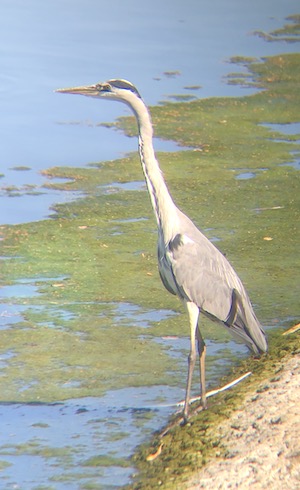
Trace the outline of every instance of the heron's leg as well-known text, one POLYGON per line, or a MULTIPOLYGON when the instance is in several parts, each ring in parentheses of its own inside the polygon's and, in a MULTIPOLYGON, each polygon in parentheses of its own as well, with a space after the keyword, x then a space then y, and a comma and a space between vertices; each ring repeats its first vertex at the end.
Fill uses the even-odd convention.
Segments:
POLYGON ((197 324, 196 334, 198 350, 200 363, 200 386, 201 402, 204 409, 207 409, 206 394, 205 369, 206 346, 202 336, 198 325, 197 324))
POLYGON ((185 420, 188 420, 190 393, 191 389, 192 377, 194 369, 196 358, 196 334, 198 322, 199 310, 196 304, 187 301, 186 305, 189 316, 190 330, 190 351, 188 359, 188 375, 186 389, 185 403, 184 408, 183 415, 185 420))

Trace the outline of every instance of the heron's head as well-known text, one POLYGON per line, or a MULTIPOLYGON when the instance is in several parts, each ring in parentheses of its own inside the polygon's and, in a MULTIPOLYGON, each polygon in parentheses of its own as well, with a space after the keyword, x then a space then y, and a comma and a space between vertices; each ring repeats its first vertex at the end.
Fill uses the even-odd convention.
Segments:
POLYGON ((122 79, 112 79, 105 82, 87 86, 82 86, 69 88, 57 89, 56 92, 63 93, 84 95, 87 96, 121 101, 130 104, 132 103, 133 98, 137 98, 142 99, 138 91, 134 85, 130 82, 122 79))

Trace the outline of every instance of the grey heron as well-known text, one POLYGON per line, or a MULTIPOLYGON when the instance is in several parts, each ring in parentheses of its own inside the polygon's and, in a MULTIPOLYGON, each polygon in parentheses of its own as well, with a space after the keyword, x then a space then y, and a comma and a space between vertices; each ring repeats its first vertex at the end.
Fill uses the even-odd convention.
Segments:
POLYGON ((175 204, 169 192, 157 161, 153 146, 153 129, 149 111, 135 86, 127 80, 113 79, 106 82, 87 86, 60 89, 56 92, 83 95, 98 98, 123 102, 131 108, 136 118, 139 131, 139 153, 142 167, 158 227, 158 266, 161 279, 166 289, 171 293, 178 296, 185 305, 189 316, 190 334, 190 352, 188 358, 188 372, 183 416, 186 421, 189 414, 189 405, 192 377, 196 359, 196 347, 198 350, 200 365, 200 390, 202 407, 206 409, 205 368, 206 347, 199 326, 199 312, 227 328, 232 334, 245 343, 254 354, 266 353, 268 347, 265 333, 254 312, 247 293, 240 279, 226 258, 175 204))

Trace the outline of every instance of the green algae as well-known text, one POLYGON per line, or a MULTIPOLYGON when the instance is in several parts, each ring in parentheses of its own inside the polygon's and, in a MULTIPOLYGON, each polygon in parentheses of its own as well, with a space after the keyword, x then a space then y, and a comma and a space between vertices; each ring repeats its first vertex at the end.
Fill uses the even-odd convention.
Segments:
POLYGON ((172 99, 177 102, 181 101, 181 102, 194 100, 198 98, 194 95, 190 94, 175 94, 173 95, 168 95, 168 99, 172 99))
POLYGON ((11 463, 5 462, 7 461, 0 460, 0 470, 3 470, 8 467, 11 466, 11 463))
POLYGON ((139 338, 140 330, 133 327, 122 327, 122 332, 113 329, 111 323, 107 319, 100 321, 86 317, 75 321, 77 326, 88 321, 87 326, 84 331, 85 337, 81 338, 76 330, 67 332, 41 327, 37 324, 31 327, 9 329, 2 332, 5 349, 15 353, 14 362, 9 364, 5 369, 5 377, 1 377, 2 400, 9 401, 22 401, 35 400, 50 401, 87 396, 99 396, 109 389, 123 387, 129 374, 131 386, 143 386, 145 382, 151 384, 165 382, 169 378, 170 383, 174 382, 171 375, 162 375, 157 368, 158 359, 164 368, 162 372, 172 372, 172 363, 156 344, 139 338), (128 356, 123 354, 127 351, 133 353, 128 356), (122 343, 118 342, 122 335, 122 343), (11 383, 6 383, 9 378, 11 383))
POLYGON ((46 458, 59 458, 60 461, 66 463, 70 462, 72 459, 72 455, 74 452, 71 447, 67 447, 59 448, 55 447, 41 446, 39 441, 35 440, 31 440, 26 443, 22 444, 11 445, 7 444, 0 446, 0 455, 14 455, 16 456, 21 455, 40 456, 46 458))
POLYGON ((12 167, 11 170, 20 171, 27 171, 31 170, 31 167, 25 166, 14 166, 16 167, 12 167))
POLYGON ((130 465, 130 461, 119 458, 116 458, 112 456, 106 454, 104 455, 100 455, 94 456, 88 459, 83 462, 82 463, 83 466, 96 467, 114 467, 112 466, 129 467, 130 465))
MULTIPOLYGON (((124 386, 127 382, 134 386, 168 383, 175 386, 183 382, 178 364, 155 339, 167 335, 188 336, 188 327, 179 302, 163 291, 156 270, 156 230, 146 190, 107 192, 106 186, 112 182, 125 183, 142 179, 138 156, 134 154, 119 160, 92 164, 87 168, 51 168, 44 176, 61 178, 61 182, 46 182, 45 186, 66 191, 81 191, 84 196, 74 202, 55 206, 53 219, 21 225, 1 228, 3 239, 1 245, 2 255, 11 258, 2 262, 2 272, 5 282, 12 285, 23 278, 40 292, 33 297, 10 297, 14 304, 28 307, 21 321, 2 332, 1 353, 14 352, 14 360, 3 368, 0 383, 3 400, 27 401, 36 400, 49 401, 91 395, 100 395, 108 389, 124 386), (139 325, 119 326, 114 305, 126 302, 146 308, 175 310, 179 315, 157 322, 150 322, 147 331, 139 325)), ((264 89, 250 96, 226 98, 213 98, 182 103, 167 103, 162 107, 151 108, 156 135, 195 149, 177 153, 162 153, 158 156, 171 192, 178 204, 210 238, 218 237, 218 246, 229 258, 246 284, 261 320, 268 325, 289 324, 299 315, 298 302, 299 293, 296 274, 299 234, 296 224, 299 219, 299 173, 291 167, 282 165, 298 158, 291 150, 300 151, 296 136, 287 136, 266 127, 265 123, 287 124, 299 121, 299 54, 273 56, 262 60, 242 59, 257 87, 264 89), (244 171, 253 173, 253 179, 239 180, 238 175, 244 171)), ((226 333, 204 320, 202 329, 207 337, 226 340, 226 333)), ((116 123, 130 135, 137 134, 134 118, 122 118, 116 123)))
POLYGON ((286 19, 289 23, 283 27, 275 30, 269 33, 266 33, 262 31, 255 31, 254 35, 255 34, 261 37, 267 41, 285 41, 290 43, 299 42, 300 38, 300 14, 296 14, 287 17, 286 19))

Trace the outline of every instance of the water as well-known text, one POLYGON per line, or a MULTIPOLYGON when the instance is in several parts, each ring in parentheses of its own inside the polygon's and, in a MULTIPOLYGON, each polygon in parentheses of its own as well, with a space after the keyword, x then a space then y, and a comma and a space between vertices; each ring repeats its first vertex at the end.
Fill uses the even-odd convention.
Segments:
MULTIPOLYGON (((281 52, 299 51, 296 44, 268 43, 250 33, 256 30, 272 30, 282 25, 285 16, 298 12, 298 2, 294 0, 282 2, 265 1, 213 0, 180 2, 172 0, 145 2, 134 0, 115 0, 113 10, 110 3, 93 0, 55 0, 48 2, 13 0, 2 0, 0 8, 0 105, 1 154, 0 181, 0 223, 12 224, 42 219, 51 214, 51 204, 78 198, 78 193, 48 190, 42 186, 46 180, 39 172, 52 166, 83 166, 91 162, 117 158, 130 151, 136 151, 136 139, 125 138, 123 134, 98 125, 130 112, 118 104, 99 104, 86 98, 63 97, 53 92, 56 88, 94 82, 114 77, 128 78, 136 84, 149 104, 156 104, 173 94, 189 94, 186 86, 201 85, 201 89, 192 92, 199 97, 241 95, 254 90, 226 84, 223 76, 240 68, 226 62, 232 55, 266 56, 281 52), (168 77, 165 71, 180 72, 168 77)), ((104 397, 76 399, 52 404, 22 404, 10 403, 0 405, 1 423, 1 459, 11 465, 1 469, 0 481, 2 488, 30 490, 40 485, 61 490, 79 488, 88 484, 116 488, 128 482, 134 469, 124 463, 136 446, 166 421, 175 408, 174 403, 184 396, 183 389, 159 386, 153 388, 143 387, 108 391, 104 397), (102 463, 95 467, 91 466, 91 458, 105 456, 102 463)), ((25 308, 35 307, 34 298, 38 292, 35 283, 18 284, 1 289, 3 302, 0 314, 0 329, 12 328, 23 319, 25 308), (19 304, 25 298, 26 305, 19 304)), ((173 313, 168 310, 141 312, 139 307, 122 303, 115 307, 115 321, 126 326, 137 321, 146 331, 149 321, 158 321, 173 313)), ((188 339, 158 338, 157 342, 163 344, 185 369, 188 339)), ((227 347, 232 356, 246 355, 246 349, 231 342, 227 347)), ((178 149, 174 143, 156 141, 156 147, 164 151, 178 149)), ((0 369, 14 360, 14 351, 1 355, 0 369)), ((209 342, 209 350, 214 355, 225 347, 209 342)), ((144 184, 136 182, 126 188, 140 190, 144 184)), ((222 353, 225 365, 230 365, 231 357, 222 353)), ((63 316, 67 313, 59 308, 54 314, 63 316)), ((210 370, 211 379, 217 379, 218 373, 210 370)), ((111 189, 119 190, 120 186, 112 182, 111 189)), ((240 178, 252 178, 245 172, 240 178)))
POLYGON ((235 177, 238 180, 244 180, 251 179, 255 177, 255 173, 251 172, 243 172, 239 174, 235 177))
POLYGON ((1 48, 0 69, 0 131, 2 136, 0 170, 4 177, 0 178, 0 223, 15 223, 41 219, 47 216, 51 203, 77 197, 69 194, 46 191, 40 187, 45 180, 39 173, 43 169, 58 165, 83 166, 90 162, 113 159, 127 152, 136 150, 136 140, 127 138, 111 129, 96 126, 98 122, 113 121, 118 116, 130 113, 118 104, 97 104, 94 100, 62 96, 53 92, 56 88, 94 82, 114 77, 128 78, 138 86, 148 104, 155 104, 172 94, 189 93, 184 87, 201 84, 201 90, 192 93, 202 97, 244 94, 252 91, 227 84, 223 76, 239 68, 226 62, 232 55, 259 56, 297 50, 296 44, 268 43, 250 33, 256 30, 272 30, 282 25, 284 17, 297 12, 298 2, 294 0, 284 2, 232 0, 225 2, 221 0, 203 1, 189 0, 185 3, 169 0, 148 2, 115 0, 113 10, 110 4, 96 0, 55 0, 46 3, 35 0, 2 0, 0 8, 0 42, 1 48), (3 189, 13 185, 22 186, 25 182, 37 186, 44 193, 34 197, 23 191, 13 201, 3 189), (30 172, 9 171, 18 166, 30 167, 30 172), (180 72, 178 76, 165 76, 166 71, 180 72))
POLYGON ((297 123, 281 124, 273 124, 269 123, 263 125, 266 127, 272 132, 278 133, 281 137, 276 141, 289 141, 291 145, 290 153, 292 157, 292 161, 282 164, 284 166, 292 167, 296 170, 300 170, 300 154, 298 150, 293 150, 293 143, 300 143, 300 124, 298 121, 297 123), (295 140, 289 139, 294 136, 298 138, 295 140))
POLYGON ((174 397, 174 389, 163 386, 152 388, 135 388, 113 391, 100 399, 86 398, 51 404, 0 404, 1 428, 1 439, 8 443, 0 448, 0 457, 11 464, 0 476, 0 488, 30 490, 45 482, 49 482, 49 487, 58 490, 80 488, 81 485, 100 481, 104 488, 118 488, 120 484, 128 479, 134 470, 127 461, 121 460, 125 454, 133 451, 137 443, 142 441, 146 433, 151 433, 162 421, 166 421, 170 410, 170 406, 149 406, 149 399, 161 396, 169 403, 174 397), (98 457, 98 466, 93 466, 92 459, 98 457))
MULTIPOLYGON (((177 403, 184 398, 184 381, 181 386, 172 387, 164 385, 132 387, 115 390, 111 389, 102 397, 89 397, 59 401, 52 403, 36 402, 30 403, 0 402, 1 432, 0 459, 8 465, 0 471, 0 488, 31 490, 42 484, 57 490, 71 489, 100 484, 105 488, 117 488, 129 481, 134 471, 129 458, 136 447, 166 422, 171 414, 178 410, 177 403)), ((28 308, 40 313, 44 310, 53 319, 72 320, 73 316, 68 310, 54 305, 36 305, 35 301, 38 294, 33 281, 27 280, 3 288, 4 295, 1 306, 0 321, 1 329, 14 328, 17 323, 23 320, 23 314, 28 308), (26 306, 18 304, 26 297, 26 306)), ((176 314, 170 310, 145 310, 136 305, 125 303, 110 303, 113 309, 114 323, 120 328, 132 325, 141 327, 146 332, 151 323, 158 322, 176 314)), ((243 358, 247 351, 245 346, 238 346, 231 340, 226 347, 222 344, 208 340, 207 346, 215 361, 208 364, 207 371, 210 382, 214 387, 218 379, 231 364, 233 356, 243 358)), ((167 349, 171 357, 177 358, 179 371, 185 372, 190 339, 171 336, 153 339, 167 349)), ((4 375, 5 369, 9 363, 19 363, 17 354, 12 349, 0 355, 0 376, 4 375)), ((19 385, 19 393, 24 393, 37 382, 33 379, 27 384, 19 385)), ((43 321, 35 321, 35 328, 39 329, 44 326, 58 330, 57 323, 44 325, 43 321)), ((62 387, 66 389, 77 386, 78 380, 70 379, 62 387)))

